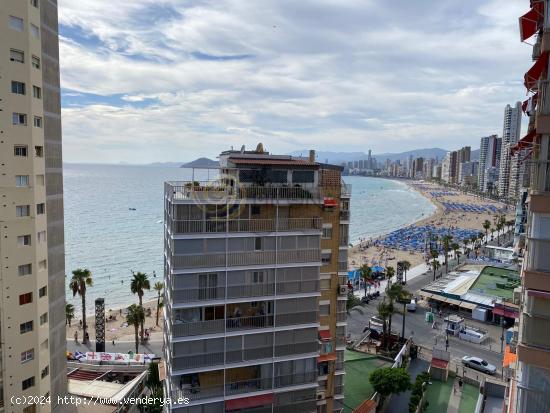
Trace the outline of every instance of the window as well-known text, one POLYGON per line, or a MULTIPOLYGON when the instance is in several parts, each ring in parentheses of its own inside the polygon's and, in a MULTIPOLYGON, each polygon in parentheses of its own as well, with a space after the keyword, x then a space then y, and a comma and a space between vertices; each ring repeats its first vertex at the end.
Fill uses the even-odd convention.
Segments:
POLYGON ((332 237, 332 228, 330 227, 323 227, 322 230, 322 239, 331 239, 332 237))
POLYGON ((329 264, 331 261, 331 253, 329 252, 327 253, 322 253, 321 256, 321 262, 324 264, 329 264))
POLYGON ((46 260, 42 260, 38 263, 39 269, 40 270, 46 270, 47 268, 47 262, 46 260))
POLYGON ((12 116, 12 121, 13 125, 23 125, 23 126, 27 125, 27 116, 26 114, 18 113, 13 113, 12 116))
POLYGON ((38 157, 43 157, 43 147, 41 146, 35 146, 35 156, 38 157))
POLYGON ((32 264, 25 264, 23 265, 19 265, 18 268, 18 274, 19 276, 23 276, 31 274, 32 270, 32 264))
POLYGON ((41 88, 37 86, 33 85, 33 97, 39 99, 41 99, 41 88))
POLYGON ((37 233, 37 240, 39 243, 44 242, 46 242, 46 232, 45 230, 37 233))
POLYGON ((36 38, 39 38, 39 28, 35 25, 31 23, 30 26, 30 31, 32 36, 36 38))
POLYGON ((19 50, 14 49, 10 49, 10 61, 16 62, 19 63, 24 63, 24 52, 19 50))
POLYGON ((15 180, 16 178, 16 187, 27 187, 29 184, 29 176, 27 175, 16 175, 15 180))
POLYGON ((293 183, 313 183, 314 181, 314 171, 293 171, 292 176, 293 183))
POLYGON ((49 375, 49 366, 46 366, 43 370, 42 368, 41 374, 41 378, 43 379, 49 375))
POLYGON ((30 292, 23 294, 19 295, 19 305, 24 305, 32 303, 32 292, 30 292))
POLYGON ((42 128, 42 117, 34 116, 34 127, 42 128))
POLYGON ((32 56, 32 62, 31 60, 32 67, 36 69, 40 69, 40 58, 36 57, 37 56, 32 56))
POLYGON ((36 205, 36 210, 37 215, 40 215, 45 213, 45 203, 40 203, 36 205))
POLYGON ((33 321, 27 321, 27 322, 20 324, 20 334, 25 334, 25 333, 33 331, 33 321))
POLYGON ((264 281, 264 271, 254 271, 253 274, 253 283, 263 283, 264 281))
POLYGON ((262 250, 262 238, 260 237, 255 237, 254 242, 254 249, 257 251, 262 250))
POLYGON ((322 316, 328 316, 330 313, 330 304, 325 304, 323 305, 319 305, 319 315, 322 316))
POLYGON ((21 354, 21 363, 24 363, 30 361, 34 359, 34 349, 29 349, 31 350, 23 351, 21 354))
POLYGON ((36 185, 39 186, 44 186, 45 184, 45 176, 42 174, 38 175, 36 175, 36 185))
POLYGON ((11 92, 15 94, 25 95, 26 94, 25 87, 25 83, 16 81, 11 81, 11 92))
POLYGON ((10 28, 22 32, 24 29, 24 23, 23 19, 15 16, 9 16, 9 24, 10 28))
POLYGON ((321 279, 320 282, 320 289, 323 290, 329 290, 331 287, 331 280, 329 279, 321 279))
POLYGON ((47 292, 47 286, 44 286, 39 289, 39 297, 41 298, 45 296, 46 296, 47 292))
POLYGON ((21 206, 16 206, 16 216, 19 217, 27 217, 30 215, 29 210, 30 210, 29 205, 23 205, 21 206))
POLYGON ((14 147, 14 156, 28 157, 27 156, 27 146, 17 145, 15 146, 14 147))
POLYGON ((19 236, 17 237, 17 241, 19 246, 30 246, 31 244, 31 236, 29 235, 22 235, 24 236, 19 236))
POLYGON ((45 313, 40 316, 40 325, 42 325, 48 322, 48 313, 45 313))
POLYGON ((22 381, 22 390, 25 390, 29 388, 34 387, 35 383, 35 376, 31 377, 22 381))
POLYGON ((30 3, 33 7, 38 8, 39 6, 39 0, 30 0, 30 3))

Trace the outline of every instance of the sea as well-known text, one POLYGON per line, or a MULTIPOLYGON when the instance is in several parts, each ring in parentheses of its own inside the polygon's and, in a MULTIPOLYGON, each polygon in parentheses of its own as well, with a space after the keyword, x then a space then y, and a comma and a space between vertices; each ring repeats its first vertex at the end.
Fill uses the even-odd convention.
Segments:
MULTIPOLYGON (((133 270, 148 273, 152 284, 163 279, 163 204, 164 182, 172 180, 206 180, 215 176, 215 172, 191 170, 173 167, 116 165, 64 164, 65 237, 67 302, 73 304, 79 312, 80 297, 74 297, 68 287, 72 271, 78 268, 87 268, 93 273, 93 286, 87 290, 87 305, 90 315, 94 311, 92 303, 99 297, 105 298, 106 310, 126 306, 139 300, 129 291, 133 270)), ((435 206, 426 198, 403 182, 385 179, 353 176, 344 178, 345 182, 352 185, 350 239, 353 244, 362 239, 379 236, 412 223, 435 212, 435 206)), ((145 294, 145 300, 154 298, 156 292, 152 291, 145 294)))

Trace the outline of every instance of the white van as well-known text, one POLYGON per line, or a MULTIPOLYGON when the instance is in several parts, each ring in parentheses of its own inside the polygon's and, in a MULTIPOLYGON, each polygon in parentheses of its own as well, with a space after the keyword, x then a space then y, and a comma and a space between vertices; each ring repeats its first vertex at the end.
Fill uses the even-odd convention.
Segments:
POLYGON ((416 298, 412 298, 410 303, 407 303, 406 306, 407 311, 411 312, 415 312, 417 307, 417 302, 416 298))
POLYGON ((478 344, 485 340, 485 334, 480 333, 480 332, 469 329, 464 329, 460 331, 459 336, 460 339, 478 344))

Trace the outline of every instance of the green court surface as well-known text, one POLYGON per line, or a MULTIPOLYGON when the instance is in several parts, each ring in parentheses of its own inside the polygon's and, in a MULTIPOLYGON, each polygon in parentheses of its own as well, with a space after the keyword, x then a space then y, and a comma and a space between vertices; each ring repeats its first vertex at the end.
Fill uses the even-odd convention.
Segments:
POLYGON ((464 384, 459 407, 458 413, 474 413, 478 398, 479 394, 479 389, 472 385, 464 384))
POLYGON ((345 355, 345 370, 346 374, 345 379, 344 393, 345 397, 344 402, 346 406, 344 412, 351 412, 351 408, 356 408, 364 401, 373 397, 374 391, 369 381, 369 377, 372 372, 379 368, 390 367, 392 363, 372 355, 354 351, 346 350, 345 355))
POLYGON ((444 382, 433 380, 431 385, 428 385, 426 400, 430 403, 424 413, 444 413, 447 411, 449 400, 453 387, 453 381, 451 380, 444 382))
POLYGON ((500 268, 490 266, 486 266, 482 271, 470 289, 471 290, 477 290, 488 295, 509 299, 513 299, 513 289, 519 285, 520 281, 518 273, 516 271, 500 268))

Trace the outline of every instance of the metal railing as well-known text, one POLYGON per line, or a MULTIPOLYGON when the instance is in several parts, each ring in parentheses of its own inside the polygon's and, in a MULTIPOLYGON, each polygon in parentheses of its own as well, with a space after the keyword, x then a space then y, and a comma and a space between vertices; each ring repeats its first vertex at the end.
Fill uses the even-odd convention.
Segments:
POLYGON ((337 312, 337 322, 345 322, 347 319, 347 313, 345 312, 337 312))
POLYGON ((296 250, 280 250, 276 253, 275 251, 257 251, 235 252, 210 254, 192 255, 172 255, 172 265, 174 269, 185 268, 199 268, 254 265, 263 265, 279 263, 292 263, 315 262, 320 261, 320 249, 300 249, 296 250))
POLYGON ((347 184, 343 182, 341 184, 341 197, 350 197, 351 195, 351 191, 352 189, 351 184, 347 184))
POLYGON ((276 388, 296 385, 315 382, 317 379, 317 371, 310 371, 312 372, 296 373, 288 375, 283 375, 275 376, 275 386, 276 388))
POLYGON ((535 160, 530 161, 531 172, 531 176, 530 189, 536 193, 546 193, 550 192, 550 161, 546 160, 535 160))
POLYGON ((322 223, 321 218, 283 218, 278 220, 272 219, 233 219, 227 220, 223 219, 203 220, 187 220, 169 219, 171 231, 176 234, 191 233, 199 233, 254 232, 275 232, 301 230, 320 230, 322 223))
POLYGON ((165 193, 169 200, 190 200, 210 202, 214 202, 227 201, 232 199, 236 200, 253 199, 275 200, 279 199, 300 200, 319 200, 323 197, 320 189, 311 185, 297 186, 289 186, 269 184, 272 186, 231 186, 219 181, 190 181, 186 182, 165 182, 165 193))
POLYGON ((546 350, 550 350, 550 320, 535 317, 525 316, 524 315, 522 323, 522 334, 520 340, 521 342, 530 346, 541 348, 546 350))
POLYGON ((226 383, 225 387, 226 395, 231 395, 252 392, 263 390, 272 389, 272 378, 255 378, 251 379, 231 382, 226 383))
POLYGON ((539 80, 539 93, 537 101, 537 115, 546 115, 550 114, 550 92, 549 88, 550 80, 539 80))
POLYGON ((310 353, 314 353, 319 351, 319 346, 317 341, 312 342, 296 343, 280 345, 275 346, 275 356, 278 357, 296 354, 310 353))
POLYGON ((180 400, 184 400, 185 397, 191 401, 224 396, 224 384, 217 384, 215 385, 204 385, 196 386, 186 385, 181 389, 173 389, 172 393, 175 399, 180 400))
POLYGON ((535 43, 533 46, 532 54, 532 58, 533 60, 537 60, 540 56, 541 55, 542 37, 541 35, 537 35, 537 38, 535 43))
POLYGON ((526 269, 534 271, 545 272, 550 272, 550 240, 545 240, 532 238, 528 238, 527 251, 526 269))
POLYGON ((306 311, 302 312, 297 312, 285 314, 276 314, 276 326, 283 326, 299 324, 306 323, 314 323, 318 322, 319 316, 318 311, 306 311))
POLYGON ((182 337, 207 334, 221 333, 225 331, 225 322, 224 318, 219 320, 213 320, 193 322, 186 323, 178 322, 174 322, 172 328, 172 333, 174 337, 182 337))
POLYGON ((343 394, 344 388, 344 386, 342 385, 334 385, 334 394, 343 394))

